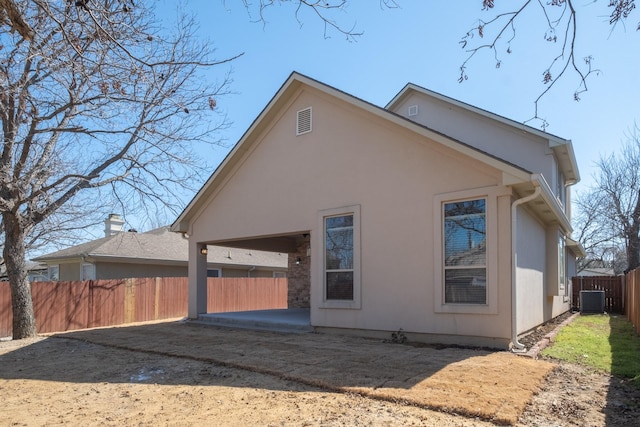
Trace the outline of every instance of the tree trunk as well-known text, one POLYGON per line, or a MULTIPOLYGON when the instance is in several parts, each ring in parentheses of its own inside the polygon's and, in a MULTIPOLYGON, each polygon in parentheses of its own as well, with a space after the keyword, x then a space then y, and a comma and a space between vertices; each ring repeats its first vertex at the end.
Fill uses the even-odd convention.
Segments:
POLYGON ((30 285, 28 279, 28 275, 25 256, 25 231, 21 225, 19 220, 16 216, 6 212, 3 216, 5 232, 5 242, 3 254, 10 286, 13 315, 13 339, 21 339, 36 336, 37 332, 30 285))
POLYGON ((627 251, 627 264, 628 262, 627 270, 633 270, 640 267, 640 237, 638 231, 639 226, 634 226, 631 231, 627 237, 628 244, 627 251))

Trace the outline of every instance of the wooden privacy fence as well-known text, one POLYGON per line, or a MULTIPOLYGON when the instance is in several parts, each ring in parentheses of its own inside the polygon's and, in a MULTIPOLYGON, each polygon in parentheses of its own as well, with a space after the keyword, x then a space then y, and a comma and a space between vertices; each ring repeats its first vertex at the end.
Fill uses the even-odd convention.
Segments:
POLYGON ((640 333, 640 269, 636 269, 626 274, 625 278, 626 286, 626 315, 628 319, 634 326, 636 333, 640 333))
MULTIPOLYGON (((60 282, 34 282, 31 286, 38 333, 45 333, 104 326, 111 326, 135 322, 166 319, 187 316, 188 278, 135 278, 130 279, 60 282)), ((223 312, 287 308, 287 278, 208 278, 208 312, 223 312)), ((12 332, 12 313, 9 284, 5 282, 0 282, 0 337, 10 336, 12 332)))
POLYGON ((580 290, 603 290, 605 293, 605 311, 609 313, 614 313, 625 314, 625 285, 623 276, 577 276, 572 278, 572 307, 579 308, 580 294, 580 290))

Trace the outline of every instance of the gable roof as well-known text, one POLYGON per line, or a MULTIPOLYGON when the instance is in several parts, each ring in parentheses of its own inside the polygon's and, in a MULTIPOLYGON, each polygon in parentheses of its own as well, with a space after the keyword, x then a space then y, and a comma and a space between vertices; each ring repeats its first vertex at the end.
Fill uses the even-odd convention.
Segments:
MULTIPOLYGON (((181 235, 171 232, 168 227, 161 227, 144 233, 128 232, 121 232, 111 236, 98 239, 38 257, 33 261, 46 262, 85 259, 108 262, 183 264, 188 262, 188 240, 181 235)), ((288 267, 288 255, 277 253, 217 246, 208 246, 207 263, 226 265, 266 267, 283 269, 288 267)))
POLYGON ((568 182, 573 183, 577 183, 580 179, 577 163, 571 141, 543 131, 469 104, 463 102, 439 93, 411 83, 409 83, 384 107, 389 110, 392 110, 405 99, 413 93, 419 93, 424 96, 449 104, 466 111, 480 116, 485 119, 490 120, 538 137, 548 141, 548 148, 553 151, 564 175, 568 182))
POLYGON ((531 179, 531 172, 519 166, 480 150, 463 142, 408 119, 389 110, 375 105, 304 75, 293 72, 246 131, 234 147, 171 226, 171 230, 175 232, 188 233, 190 222, 197 217, 207 204, 210 197, 216 193, 218 186, 222 184, 258 139, 254 137, 270 126, 273 118, 277 116, 279 111, 287 107, 289 100, 305 87, 320 91, 373 114, 382 119, 398 125, 465 155, 476 159, 502 172, 502 180, 504 185, 524 184, 529 186, 531 179))

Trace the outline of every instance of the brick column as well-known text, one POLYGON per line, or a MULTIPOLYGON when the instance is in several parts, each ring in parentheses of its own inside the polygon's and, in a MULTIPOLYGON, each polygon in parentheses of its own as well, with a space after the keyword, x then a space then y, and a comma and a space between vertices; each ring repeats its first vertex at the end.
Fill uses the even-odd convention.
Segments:
POLYGON ((289 253, 288 258, 288 271, 287 275, 288 281, 288 308, 310 308, 310 263, 311 257, 307 255, 310 247, 310 240, 309 235, 306 235, 303 241, 299 244, 295 253, 289 253))

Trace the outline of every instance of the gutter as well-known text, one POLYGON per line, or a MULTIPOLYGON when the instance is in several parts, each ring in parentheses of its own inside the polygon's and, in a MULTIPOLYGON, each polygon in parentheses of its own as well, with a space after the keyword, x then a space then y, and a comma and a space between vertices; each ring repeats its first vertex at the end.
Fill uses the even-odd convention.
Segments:
POLYGON ((534 186, 534 193, 514 201, 511 206, 512 250, 512 266, 511 271, 512 277, 511 302, 512 312, 511 331, 512 351, 517 352, 525 351, 526 347, 518 341, 517 336, 517 283, 516 279, 517 263, 517 208, 521 205, 529 202, 535 199, 541 194, 542 190, 540 183, 540 174, 533 174, 531 177, 531 182, 534 186))

